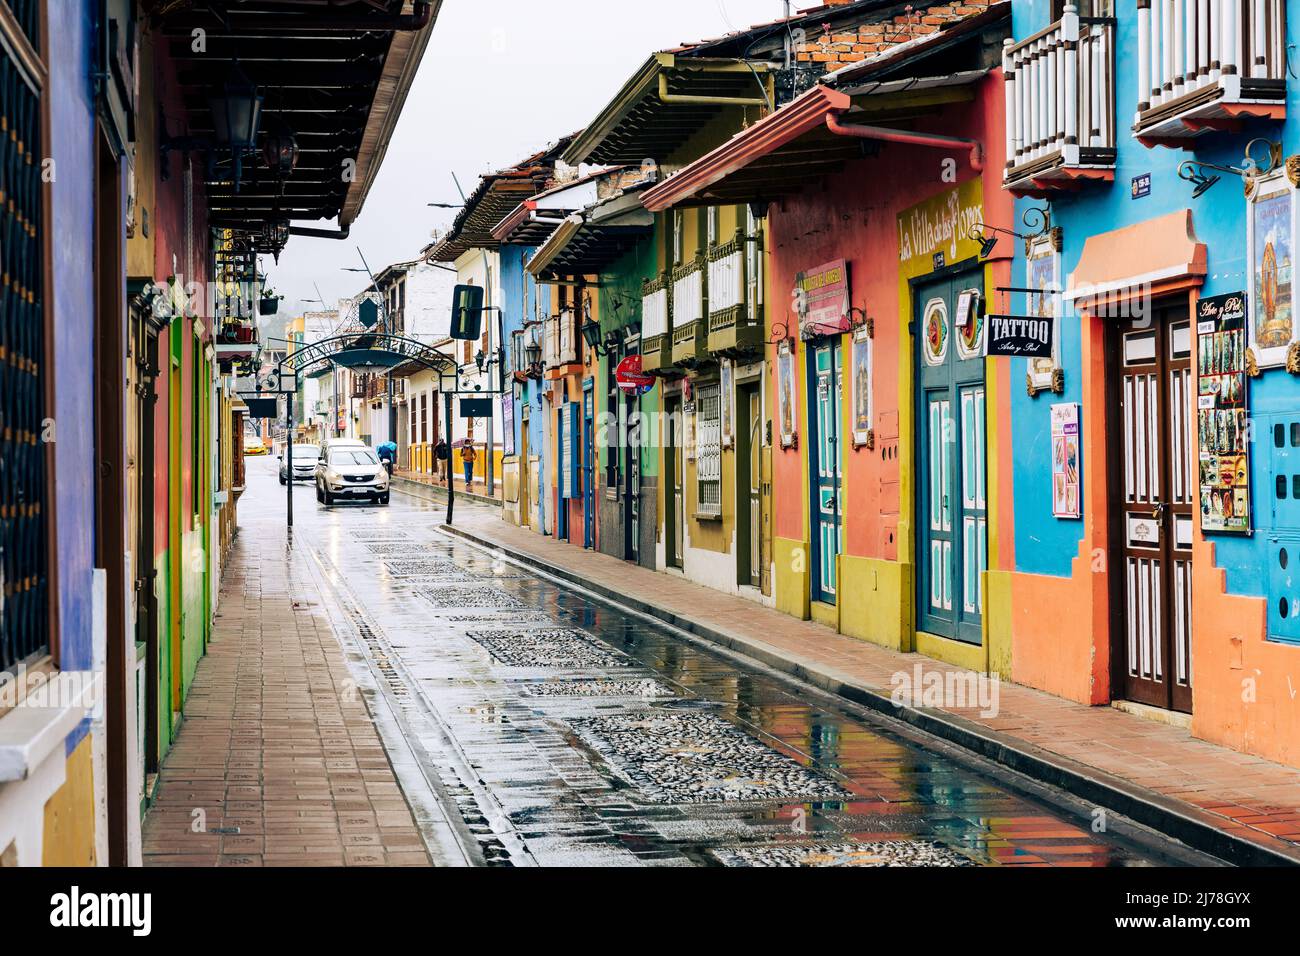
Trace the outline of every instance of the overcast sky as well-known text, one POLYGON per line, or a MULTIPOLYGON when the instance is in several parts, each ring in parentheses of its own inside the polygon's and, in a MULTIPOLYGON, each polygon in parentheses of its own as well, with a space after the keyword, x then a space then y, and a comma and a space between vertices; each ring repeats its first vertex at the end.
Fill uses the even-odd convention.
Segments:
MULTIPOLYGON (((449 226, 456 211, 428 208, 426 202, 460 202, 452 173, 468 194, 481 173, 514 164, 534 151, 589 122, 651 52, 776 19, 783 14, 783 0, 665 0, 649 5, 603 0, 445 0, 375 184, 347 241, 292 237, 277 266, 268 256, 263 261, 273 289, 287 296, 286 312, 317 309, 315 283, 331 308, 337 298, 361 291, 368 279, 343 268, 361 266, 358 246, 373 270, 414 257, 429 240, 430 230, 449 226)), ((816 0, 794 3, 796 9, 818 5, 816 0)))

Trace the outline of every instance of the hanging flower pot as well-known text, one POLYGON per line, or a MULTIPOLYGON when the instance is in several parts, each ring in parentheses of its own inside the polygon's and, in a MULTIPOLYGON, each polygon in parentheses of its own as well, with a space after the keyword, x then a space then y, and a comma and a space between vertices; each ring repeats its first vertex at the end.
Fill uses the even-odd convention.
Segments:
POLYGON ((259 314, 264 315, 273 315, 277 313, 279 300, 279 296, 263 296, 259 302, 259 314))

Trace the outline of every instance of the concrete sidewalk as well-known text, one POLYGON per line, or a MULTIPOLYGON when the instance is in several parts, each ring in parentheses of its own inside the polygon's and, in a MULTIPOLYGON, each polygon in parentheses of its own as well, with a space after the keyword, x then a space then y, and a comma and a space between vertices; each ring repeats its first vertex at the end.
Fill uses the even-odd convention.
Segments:
POLYGON ((457 513, 454 532, 585 589, 610 602, 647 615, 921 729, 1162 832, 1200 850, 1235 863, 1259 865, 1300 864, 1300 771, 1193 738, 1187 730, 1142 718, 1110 707, 1088 707, 1019 685, 1002 682, 997 716, 981 717, 977 708, 947 709, 898 706, 890 701, 892 676, 921 665, 927 674, 961 670, 920 655, 891 651, 665 573, 649 570, 504 523, 495 509, 469 507, 457 513))
POLYGON ((220 604, 208 653, 198 664, 178 738, 163 762, 154 801, 143 823, 144 865, 214 866, 429 865, 429 857, 361 694, 357 692, 342 651, 300 550, 287 550, 282 523, 252 520, 242 523, 223 572, 220 604))

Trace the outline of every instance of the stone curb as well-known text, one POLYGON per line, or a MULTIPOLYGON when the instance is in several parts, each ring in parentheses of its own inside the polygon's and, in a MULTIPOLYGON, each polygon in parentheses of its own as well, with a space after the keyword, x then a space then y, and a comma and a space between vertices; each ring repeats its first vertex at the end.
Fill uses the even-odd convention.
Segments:
MULTIPOLYGON (((395 475, 390 478, 391 490, 414 497, 441 502, 445 502, 447 496, 446 489, 440 486, 432 485, 395 475)), ((457 500, 464 499, 501 508, 502 500, 457 489, 456 496, 457 500)))
POLYGON ((1261 834, 1254 838, 1237 836, 1223 829, 1215 815, 1105 772, 946 712, 895 704, 886 693, 836 676, 832 669, 801 661, 758 641, 685 619, 664 608, 590 580, 573 571, 460 528, 442 525, 441 529, 581 587, 614 606, 631 609, 813 685, 822 690, 905 723, 1085 801, 1110 810, 1205 853, 1239 866, 1300 866, 1300 849, 1261 834))

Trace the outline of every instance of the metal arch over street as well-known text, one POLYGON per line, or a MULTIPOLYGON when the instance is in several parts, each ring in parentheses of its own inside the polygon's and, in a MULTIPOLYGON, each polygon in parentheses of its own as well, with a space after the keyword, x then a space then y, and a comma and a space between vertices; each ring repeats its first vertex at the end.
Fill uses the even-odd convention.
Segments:
POLYGON ((300 376, 326 362, 361 371, 383 373, 406 362, 414 362, 439 374, 440 378, 457 376, 459 368, 454 358, 418 340, 384 332, 358 331, 332 336, 304 346, 287 355, 278 365, 281 375, 287 371, 300 376))

